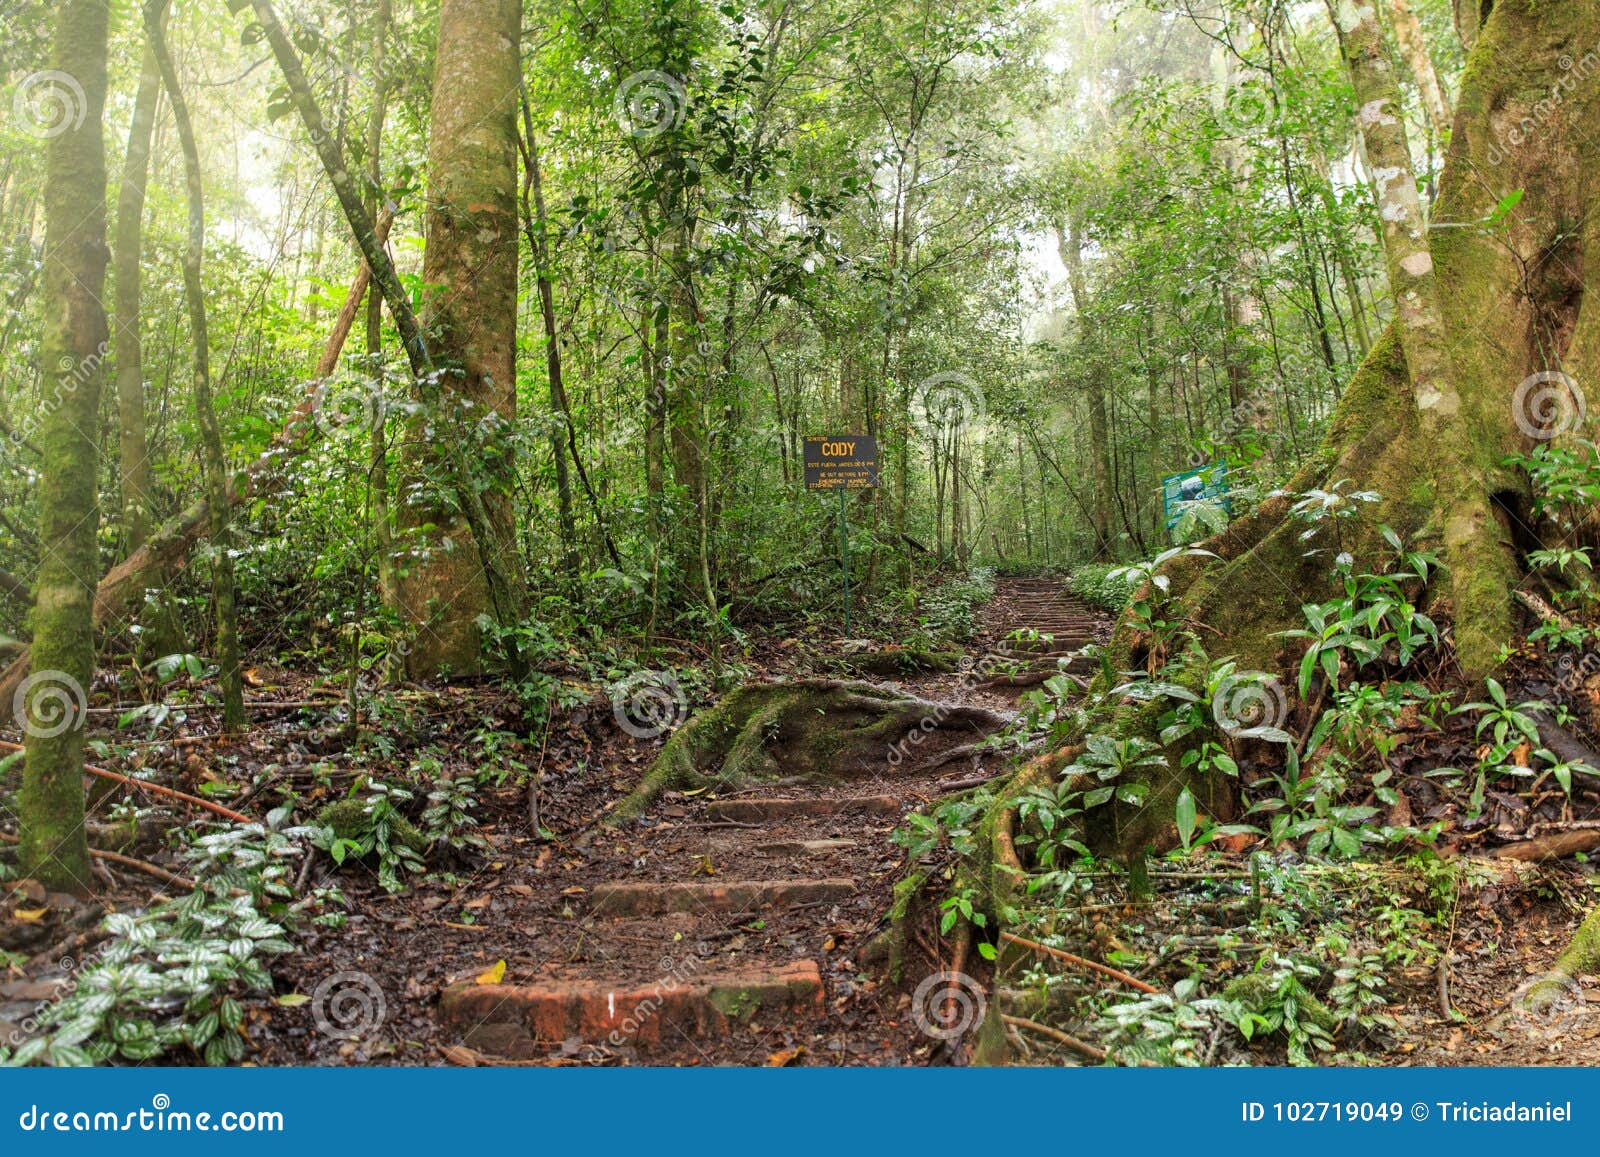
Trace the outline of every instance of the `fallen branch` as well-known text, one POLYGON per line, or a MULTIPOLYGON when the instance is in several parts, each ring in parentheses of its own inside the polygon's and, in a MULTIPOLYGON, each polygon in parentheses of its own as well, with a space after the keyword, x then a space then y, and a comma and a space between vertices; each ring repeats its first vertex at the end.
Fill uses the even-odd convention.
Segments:
POLYGON ((1512 593, 1515 600, 1545 623, 1554 625, 1563 630, 1569 630, 1576 625, 1572 619, 1561 612, 1540 596, 1521 590, 1514 590, 1512 593))
POLYGON ((1600 846, 1600 829, 1578 829, 1555 832, 1532 839, 1498 848, 1492 853, 1495 858, 1510 859, 1529 862, 1562 857, 1582 852, 1588 852, 1600 846))
POLYGON ((1541 712, 1536 720, 1540 742, 1579 775, 1600 779, 1600 754, 1541 712))
MULTIPOLYGON (((90 855, 95 858, 135 869, 179 887, 192 890, 198 886, 195 881, 171 872, 154 864, 118 853, 94 848, 89 848, 90 855)), ((20 842, 19 837, 0 832, 0 842, 15 844, 20 842)))
POLYGON ((1068 963, 1104 974, 1145 993, 1156 994, 1158 989, 1124 972, 1068 952, 1003 931, 1000 936, 1002 940, 1043 953, 1068 963))
POLYGON ((1065 1046, 1096 1063, 1103 1063, 1107 1057, 1107 1053, 1100 1049, 1051 1026, 1044 1025, 1029 1019, 1008 1014, 1001 1014, 1002 1022, 1013 1027, 1025 1029, 1040 1034, 1065 1046))
MULTIPOLYGON (((83 768, 85 773, 149 791, 156 794, 178 799, 210 811, 236 823, 247 824, 255 822, 247 816, 207 800, 151 782, 138 780, 86 763, 83 768)), ((0 741, 0 750, 22 753, 26 749, 21 745, 0 741)))

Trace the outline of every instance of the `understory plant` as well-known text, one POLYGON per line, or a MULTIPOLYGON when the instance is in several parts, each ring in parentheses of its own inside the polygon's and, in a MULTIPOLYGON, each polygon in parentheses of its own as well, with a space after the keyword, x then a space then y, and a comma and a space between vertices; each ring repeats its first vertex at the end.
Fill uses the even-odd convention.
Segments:
POLYGON ((273 989, 268 961, 292 950, 289 937, 298 920, 308 915, 323 922, 337 922, 323 911, 337 896, 321 890, 296 903, 292 876, 313 829, 276 827, 287 813, 278 812, 264 824, 251 824, 203 835, 183 850, 182 857, 197 883, 188 895, 160 900, 141 911, 112 913, 102 922, 109 939, 77 973, 69 994, 37 1013, 38 1033, 0 1061, 8 1065, 82 1066, 119 1060, 139 1062, 182 1052, 210 1066, 239 1062, 246 1054, 244 996, 273 989))

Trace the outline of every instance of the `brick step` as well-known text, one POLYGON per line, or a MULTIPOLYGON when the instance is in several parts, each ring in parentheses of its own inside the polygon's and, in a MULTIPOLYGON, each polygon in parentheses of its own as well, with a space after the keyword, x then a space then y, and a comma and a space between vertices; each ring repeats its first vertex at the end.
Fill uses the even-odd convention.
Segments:
POLYGON ((766 908, 847 900, 856 893, 855 881, 845 878, 764 881, 694 882, 616 882, 597 885, 590 893, 591 909, 595 914, 613 917, 654 916, 676 913, 753 913, 766 908))
POLYGON ((740 822, 759 823, 794 817, 816 817, 858 812, 871 814, 898 815, 903 807, 895 796, 882 795, 862 797, 762 798, 711 801, 707 810, 712 819, 740 822))
POLYGON ((804 960, 727 972, 698 973, 693 956, 674 963, 673 970, 650 982, 618 986, 599 977, 551 978, 528 984, 457 984, 442 992, 438 1009, 441 1025, 470 1049, 511 1059, 535 1059, 573 1038, 589 1044, 641 1049, 664 1043, 670 1048, 686 1038, 699 1039, 726 1036, 736 1025, 756 1018, 789 1020, 825 1013, 825 996, 818 963, 804 960))

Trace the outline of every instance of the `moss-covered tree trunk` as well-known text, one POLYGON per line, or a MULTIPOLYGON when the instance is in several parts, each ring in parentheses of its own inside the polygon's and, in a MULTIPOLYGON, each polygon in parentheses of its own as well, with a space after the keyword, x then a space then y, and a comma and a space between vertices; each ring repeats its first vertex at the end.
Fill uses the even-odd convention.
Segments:
POLYGON ((216 652, 223 703, 223 726, 230 732, 244 728, 243 682, 238 627, 235 566, 233 561, 227 461, 220 426, 215 412, 209 368, 209 329, 203 288, 204 200, 197 144, 188 108, 166 41, 164 25, 165 0, 149 0, 144 9, 146 30, 170 103, 184 161, 187 207, 187 237, 182 269, 192 344, 192 394, 200 436, 202 465, 209 512, 212 543, 211 583, 216 633, 216 652))
MULTIPOLYGON (((383 246, 381 230, 363 203, 357 182, 321 112, 299 56, 270 0, 249 0, 251 8, 278 63, 297 114, 326 174, 356 243, 389 310, 412 371, 414 393, 431 414, 445 412, 439 398, 464 377, 465 368, 446 381, 450 366, 438 367, 427 336, 395 268, 383 246)), ((471 440, 437 436, 428 444, 437 469, 427 481, 435 493, 446 487, 454 500, 452 519, 465 525, 476 554, 476 567, 458 558, 454 562, 481 581, 480 601, 503 626, 518 621, 525 598, 525 577, 516 551, 505 547, 510 507, 504 487, 511 476, 510 458, 485 460, 484 451, 503 446, 504 420, 473 403, 482 429, 473 429, 471 440)), ((493 4, 494 19, 483 21, 495 33, 488 42, 464 46, 456 41, 464 26, 488 9, 482 4, 451 5, 450 68, 459 68, 464 54, 492 52, 504 83, 506 62, 517 60, 517 35, 509 35, 512 17, 521 22, 514 5, 493 4)), ((508 342, 514 338, 515 242, 513 233, 509 253, 478 240, 493 269, 462 268, 455 291, 476 291, 480 272, 503 291, 508 260, 513 309, 494 324, 508 342)), ((417 674, 433 673, 449 665, 437 638, 423 623, 422 638, 411 654, 417 674)), ((471 201, 462 208, 483 214, 484 229, 494 232, 505 210, 500 201, 486 206, 471 201)), ((477 661, 476 614, 468 614, 466 628, 449 641, 464 653, 463 639, 471 637, 469 666, 477 661)), ((444 97, 463 132, 471 132, 457 95, 444 97)), ((484 385, 515 394, 506 378, 483 378, 484 385)), ((475 320, 457 308, 460 325, 444 334, 460 333, 475 320)), ((459 622, 463 613, 435 601, 435 609, 459 622)), ((514 175, 506 185, 514 231, 514 175)), ((509 657, 515 674, 524 669, 513 643, 509 657)), ((493 119, 501 109, 498 101, 479 109, 493 119)), ((509 345, 501 354, 501 368, 514 365, 509 345)), ((468 413, 466 397, 450 413, 468 413)), ((435 309, 451 304, 448 296, 434 299, 435 309)), ((514 119, 510 141, 514 174, 514 119)), ((421 496, 419 505, 433 504, 437 500, 421 496)), ((481 86, 477 95, 487 97, 490 86, 481 86)), ((491 293, 483 301, 492 305, 498 298, 491 293)), ((505 98, 515 103, 515 85, 505 98)), ((429 434, 425 421, 419 425, 422 436, 429 434)), ((490 193, 492 184, 478 189, 490 193)))
POLYGON ((476 669, 480 664, 479 616, 489 611, 502 623, 516 621, 521 605, 492 606, 496 597, 520 604, 521 590, 494 592, 478 555, 487 550, 507 575, 520 575, 513 511, 518 218, 516 117, 520 87, 520 5, 514 0, 444 0, 441 6, 429 144, 430 181, 426 229, 424 324, 442 379, 411 424, 404 447, 404 478, 400 523, 409 534, 410 555, 399 581, 400 599, 418 635, 407 661, 416 676, 476 669), (474 545, 474 530, 453 502, 434 500, 448 483, 449 465, 438 447, 446 438, 465 446, 487 517, 488 541, 474 545))
MULTIPOLYGON (((1384 502, 1346 548, 1375 550, 1380 519, 1415 543, 1440 548, 1451 573, 1439 591, 1462 666, 1472 676, 1491 670, 1500 647, 1515 637, 1510 590, 1520 571, 1500 511, 1526 509, 1529 483, 1503 459, 1559 435, 1594 436, 1580 399, 1564 385, 1600 380, 1600 312, 1587 307, 1580 277, 1586 253, 1600 246, 1596 189, 1588 177, 1600 162, 1600 144, 1590 128, 1600 113, 1600 87, 1581 78, 1600 74, 1600 12, 1588 5, 1502 0, 1479 29, 1463 76, 1451 146, 1431 221, 1424 221, 1396 107, 1393 69, 1383 52, 1372 0, 1357 0, 1334 9, 1357 95, 1358 119, 1380 188, 1385 248, 1397 317, 1347 387, 1322 445, 1285 489, 1296 492, 1341 480, 1382 494, 1384 502), (1566 375, 1543 387, 1537 375, 1566 375)), ((1251 665, 1284 670, 1297 655, 1274 632, 1300 625, 1299 605, 1327 587, 1328 559, 1308 557, 1285 498, 1273 498, 1209 543, 1218 560, 1179 559, 1168 569, 1184 615, 1251 665)), ((1113 644, 1121 659, 1149 660, 1134 624, 1125 620, 1113 644)))
MULTIPOLYGON (((387 436, 387 408, 384 404, 385 376, 382 355, 382 294, 369 283, 366 295, 365 345, 374 403, 372 409, 370 462, 368 484, 371 497, 371 520, 381 599, 387 606, 398 603, 394 561, 387 436)), ((391 16, 390 0, 376 0, 371 51, 375 81, 365 141, 369 190, 366 205, 369 214, 378 218, 382 185, 381 148, 389 94, 387 46, 391 16)))
POLYGON ((106 84, 108 7, 104 0, 68 0, 58 6, 52 68, 74 83, 60 93, 72 106, 47 143, 41 365, 46 389, 38 440, 43 465, 38 490, 41 556, 35 587, 33 671, 20 694, 26 750, 20 805, 22 870, 53 888, 87 893, 91 879, 85 831, 82 781, 84 701, 95 668, 92 605, 99 568, 97 547, 98 416, 109 335, 103 301, 108 254, 106 242, 106 175, 102 131, 106 84))
MULTIPOLYGON (((1359 105, 1358 118, 1376 179, 1396 319, 1354 376, 1316 453, 1285 489, 1291 493, 1343 480, 1384 495, 1376 514, 1344 540, 1345 549, 1373 551, 1380 519, 1416 544, 1440 547, 1451 572, 1441 600, 1461 666, 1470 677, 1484 675, 1515 636, 1511 591, 1522 573, 1505 520, 1527 514, 1529 479, 1506 460, 1552 439, 1597 437, 1583 390, 1600 378, 1600 313, 1585 292, 1584 267, 1600 249, 1600 133, 1600 10, 1593 3, 1499 0, 1484 18, 1458 5, 1471 45, 1433 221, 1423 222, 1391 72, 1371 0, 1330 4, 1359 105)), ((1299 654, 1275 632, 1301 625, 1299 604, 1319 597, 1329 582, 1327 556, 1309 557, 1286 498, 1279 495, 1208 542, 1216 558, 1180 557, 1166 572, 1180 615, 1205 647, 1221 644, 1246 664, 1285 671, 1299 654)), ((1119 624, 1110 649, 1120 665, 1160 668, 1165 658, 1130 615, 1119 624)), ((1564 974, 1593 965, 1597 916, 1591 916, 1556 970, 1564 974)), ((1147 712, 1130 712, 1123 725, 1148 735, 1154 726, 1147 712)), ((1170 815, 1169 791, 1144 810, 1170 815)))

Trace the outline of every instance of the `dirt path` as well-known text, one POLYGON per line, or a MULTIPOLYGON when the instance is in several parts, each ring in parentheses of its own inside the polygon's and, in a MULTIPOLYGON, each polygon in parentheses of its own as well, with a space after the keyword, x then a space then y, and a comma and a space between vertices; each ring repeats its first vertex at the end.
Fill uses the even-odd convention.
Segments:
MULTIPOLYGON (((506 867, 485 910, 482 931, 470 934, 438 1002, 438 1038, 456 1061, 568 1059, 578 1063, 901 1064, 936 1060, 940 1041, 919 1031, 916 1012, 900 992, 882 990, 859 957, 879 930, 904 867, 904 853, 890 838, 906 812, 935 800, 958 783, 1000 768, 994 759, 918 769, 892 765, 886 750, 882 768, 831 788, 772 788, 715 797, 670 792, 637 825, 593 829, 569 847, 535 850, 531 863, 506 867), (497 983, 491 970, 502 958, 508 963, 497 983)), ((905 680, 896 685, 932 700, 1008 708, 1019 688, 979 686, 990 668, 978 660, 998 647, 1013 667, 1055 666, 1056 651, 1083 645, 1108 627, 1103 617, 1069 597, 1055 580, 1002 580, 984 615, 965 671, 905 680), (1004 645, 1017 630, 1055 636, 1053 640, 1004 645)))

